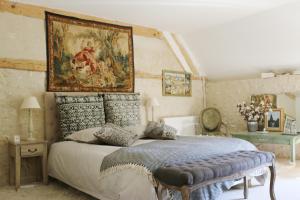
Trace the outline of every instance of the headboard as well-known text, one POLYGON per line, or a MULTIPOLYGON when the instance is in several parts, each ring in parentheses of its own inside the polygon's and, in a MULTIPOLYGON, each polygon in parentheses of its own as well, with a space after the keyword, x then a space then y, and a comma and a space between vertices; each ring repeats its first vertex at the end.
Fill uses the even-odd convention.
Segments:
MULTIPOLYGON (((70 95, 80 95, 93 94, 97 94, 99 93, 94 93, 88 92, 90 93, 78 92, 46 92, 44 96, 45 108, 45 136, 48 141, 50 145, 60 139, 60 133, 58 121, 58 116, 56 108, 55 94, 70 95)), ((141 95, 141 120, 144 125, 148 119, 146 104, 145 98, 141 95)))

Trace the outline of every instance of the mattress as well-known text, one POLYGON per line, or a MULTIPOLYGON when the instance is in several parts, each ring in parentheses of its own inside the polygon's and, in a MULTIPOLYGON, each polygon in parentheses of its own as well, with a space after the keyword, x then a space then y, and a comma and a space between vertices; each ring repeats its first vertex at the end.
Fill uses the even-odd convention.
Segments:
MULTIPOLYGON (((116 173, 111 174, 104 171, 100 173, 100 168, 103 158, 107 155, 117 150, 122 147, 102 145, 96 145, 81 143, 70 141, 63 141, 51 145, 48 161, 48 172, 50 176, 59 180, 79 190, 97 198, 103 200, 122 199, 126 200, 131 199, 142 200, 156 200, 157 198, 150 176, 145 176, 146 172, 143 167, 139 168, 135 167, 124 167, 116 173)), ((133 145, 137 145, 153 141, 154 140, 139 140, 133 145)))

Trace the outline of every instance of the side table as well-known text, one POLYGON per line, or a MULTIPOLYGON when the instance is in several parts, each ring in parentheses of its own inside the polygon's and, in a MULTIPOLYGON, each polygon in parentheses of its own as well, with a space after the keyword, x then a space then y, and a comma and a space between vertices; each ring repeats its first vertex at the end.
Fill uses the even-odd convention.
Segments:
POLYGON ((47 184, 48 180, 47 167, 47 141, 36 140, 32 141, 25 141, 21 140, 20 144, 9 143, 9 145, 8 150, 9 154, 10 184, 12 184, 14 179, 15 186, 16 190, 18 190, 20 186, 21 168, 21 158, 36 157, 41 157, 42 168, 43 182, 45 184, 47 184))
POLYGON ((284 133, 280 132, 281 133, 277 132, 262 133, 256 132, 252 133, 248 132, 234 132, 236 133, 232 133, 232 137, 243 139, 248 141, 252 143, 256 143, 263 144, 263 143, 268 144, 276 144, 289 145, 290 147, 290 160, 291 164, 295 164, 296 158, 296 144, 300 143, 300 135, 285 135, 284 133))

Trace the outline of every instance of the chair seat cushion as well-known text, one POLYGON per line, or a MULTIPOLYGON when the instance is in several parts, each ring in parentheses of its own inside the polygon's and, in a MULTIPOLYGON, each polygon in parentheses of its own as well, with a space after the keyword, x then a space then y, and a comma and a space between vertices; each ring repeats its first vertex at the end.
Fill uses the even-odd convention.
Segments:
POLYGON ((191 161, 187 163, 181 163, 169 165, 159 168, 154 172, 154 176, 161 182, 169 185, 174 186, 180 187, 186 185, 190 186, 202 183, 203 182, 220 178, 233 175, 233 174, 253 169, 262 165, 272 162, 275 157, 273 153, 269 152, 255 151, 238 151, 227 154, 214 156, 204 159, 191 161))

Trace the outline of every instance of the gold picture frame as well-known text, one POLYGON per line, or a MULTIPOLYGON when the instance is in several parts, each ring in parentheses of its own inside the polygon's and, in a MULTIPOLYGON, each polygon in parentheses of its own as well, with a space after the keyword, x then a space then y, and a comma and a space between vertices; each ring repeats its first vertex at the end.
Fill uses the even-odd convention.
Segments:
POLYGON ((192 95, 192 84, 191 73, 169 70, 163 70, 162 73, 162 92, 163 96, 172 96, 191 97, 192 95))
POLYGON ((277 95, 273 94, 261 94, 259 95, 251 95, 251 102, 253 101, 255 105, 259 105, 261 102, 268 103, 272 103, 272 108, 277 108, 277 95))
POLYGON ((272 109, 272 111, 269 111, 265 116, 265 127, 267 131, 282 132, 284 128, 284 124, 285 118, 284 109, 280 108, 281 109, 272 109))
POLYGON ((79 92, 134 92, 134 67, 133 44, 133 38, 132 27, 105 23, 83 19, 46 12, 47 60, 48 67, 47 78, 47 91, 79 92))

